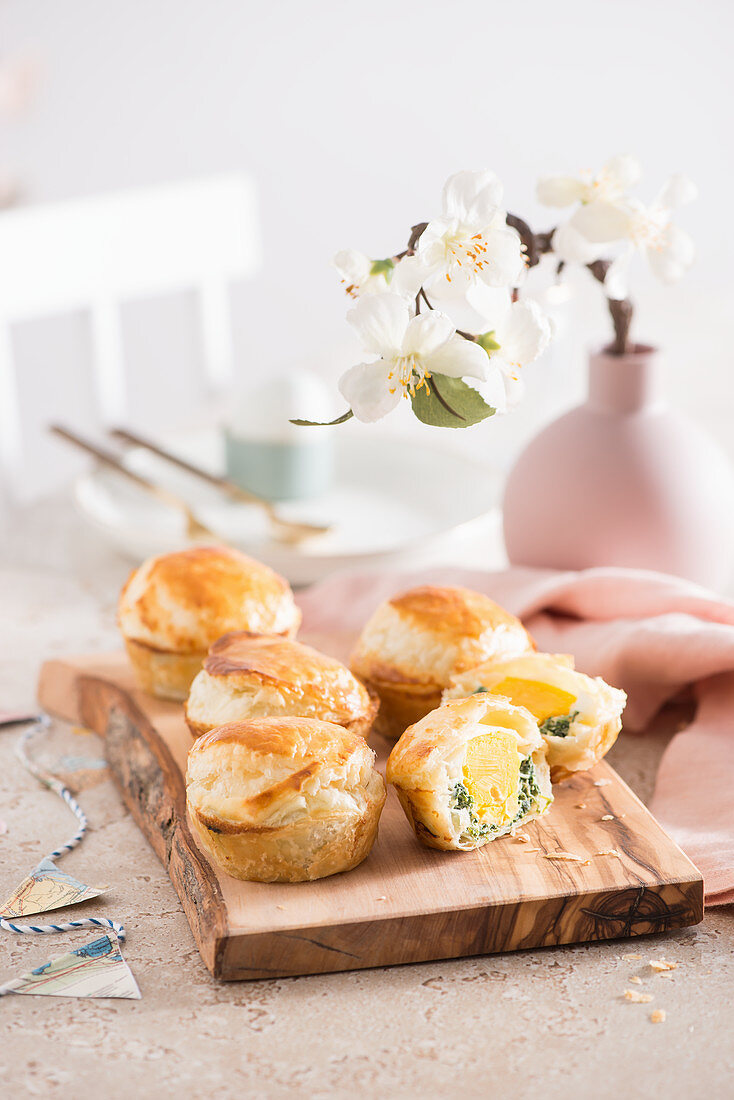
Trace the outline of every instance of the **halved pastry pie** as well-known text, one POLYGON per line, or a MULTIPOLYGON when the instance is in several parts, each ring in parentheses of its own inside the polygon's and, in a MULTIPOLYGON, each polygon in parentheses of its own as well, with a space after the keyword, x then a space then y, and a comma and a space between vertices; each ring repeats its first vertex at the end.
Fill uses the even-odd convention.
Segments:
POLYGON ((626 701, 625 692, 607 685, 600 677, 594 679, 575 670, 571 656, 532 653, 504 661, 488 662, 452 678, 451 686, 444 694, 445 701, 477 693, 490 693, 526 708, 534 717, 547 747, 547 756, 553 782, 567 778, 572 772, 589 769, 604 756, 614 743, 621 728, 621 717, 626 701))
POLYGON ((374 729, 396 739, 406 727, 416 722, 440 704, 442 691, 450 685, 451 677, 490 658, 499 659, 534 650, 534 643, 519 620, 482 594, 460 587, 423 586, 409 590, 381 604, 364 627, 350 661, 352 671, 380 696, 381 705, 374 729))
POLYGON ((446 703, 406 730, 393 748, 387 764, 387 781, 394 785, 403 808, 418 837, 427 846, 444 850, 472 850, 511 832, 547 811, 553 800, 544 742, 529 711, 485 692, 475 696, 446 703))
POLYGON ((267 716, 290 716, 314 718, 339 724, 367 738, 379 704, 377 696, 370 693, 342 663, 307 646, 286 638, 243 632, 229 632, 211 646, 202 670, 193 681, 186 706, 186 719, 195 737, 226 723, 267 716))

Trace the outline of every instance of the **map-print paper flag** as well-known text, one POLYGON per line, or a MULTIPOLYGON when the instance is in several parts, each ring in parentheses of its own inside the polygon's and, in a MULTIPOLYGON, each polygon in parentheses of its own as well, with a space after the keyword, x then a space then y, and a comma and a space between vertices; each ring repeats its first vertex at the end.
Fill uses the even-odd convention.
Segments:
POLYGON ((45 858, 39 864, 0 907, 0 917, 11 918, 24 917, 76 904, 101 895, 108 886, 91 887, 79 881, 72 876, 62 871, 50 859, 45 858))
POLYGON ((140 999, 141 995, 134 977, 122 956, 117 938, 113 935, 105 935, 71 952, 52 959, 17 979, 0 986, 0 994, 42 995, 75 997, 140 999))

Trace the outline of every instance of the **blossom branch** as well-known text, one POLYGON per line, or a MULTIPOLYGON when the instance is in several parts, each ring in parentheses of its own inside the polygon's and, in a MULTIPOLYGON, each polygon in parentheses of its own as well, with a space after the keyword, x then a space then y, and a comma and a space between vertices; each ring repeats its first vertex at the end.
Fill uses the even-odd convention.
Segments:
POLYGON ((417 244, 421 236, 428 225, 428 222, 419 222, 411 228, 411 234, 408 242, 407 253, 409 255, 413 255, 417 244))
MULTIPOLYGON (((552 242, 555 229, 535 233, 525 220, 509 212, 506 217, 507 225, 516 230, 522 242, 528 268, 536 266, 544 255, 553 252, 552 242)), ((629 350, 629 335, 634 309, 630 298, 617 300, 609 299, 608 304, 614 330, 614 340, 610 349, 613 355, 624 355, 629 350)), ((585 265, 596 280, 604 284, 611 260, 597 260, 585 265)), ((417 244, 428 223, 420 222, 412 227, 407 250, 400 256, 413 255, 417 244)), ((416 298, 416 313, 420 312, 419 300, 421 296, 428 309, 433 309, 422 286, 416 298)), ((457 335, 474 342, 475 337, 469 333, 457 329, 457 335)), ((562 267, 562 261, 559 265, 559 274, 562 267)))
MULTIPOLYGON (((608 298, 608 304, 614 328, 615 338, 610 348, 611 353, 617 355, 624 355, 629 349, 629 333, 634 310, 630 298, 616 300, 608 298)), ((603 284, 612 261, 599 259, 586 265, 591 274, 603 284)))
POLYGON ((428 222, 421 222, 411 227, 411 232, 408 243, 407 248, 401 252, 394 255, 391 259, 396 263, 408 256, 414 255, 416 247, 421 235, 428 226, 428 222))
POLYGON ((442 213, 431 220, 412 224, 404 250, 382 260, 354 250, 343 250, 333 258, 347 292, 358 304, 346 315, 371 358, 346 370, 338 385, 354 416, 367 423, 380 419, 408 397, 416 417, 424 423, 446 427, 467 427, 485 419, 518 398, 518 368, 541 355, 551 335, 550 323, 536 302, 517 302, 514 289, 523 279, 527 250, 515 230, 506 224, 501 183, 492 171, 456 172, 443 187, 442 213), (450 315, 453 301, 472 306, 470 288, 491 288, 475 313, 487 330, 478 335, 457 328, 450 315), (466 380, 476 379, 494 399, 489 405, 479 388, 466 380))
POLYGON ((548 251, 549 247, 541 250, 541 237, 545 238, 549 234, 535 234, 526 221, 515 215, 508 213, 505 220, 509 226, 516 230, 520 237, 525 251, 527 266, 532 267, 537 265, 540 261, 541 251, 548 251))
POLYGON ((370 357, 345 371, 338 385, 352 415, 366 423, 381 419, 405 398, 410 400, 415 416, 424 423, 444 427, 468 426, 486 419, 496 411, 467 379, 476 379, 504 410, 518 399, 519 369, 541 356, 553 334, 550 320, 532 296, 519 296, 526 272, 549 253, 558 276, 568 261, 582 265, 604 286, 615 335, 608 351, 620 356, 629 350, 633 307, 624 290, 627 264, 634 251, 645 254, 655 274, 668 283, 680 277, 694 260, 693 240, 672 222, 672 210, 695 197, 696 187, 683 175, 673 176, 649 207, 628 193, 641 174, 638 162, 630 156, 612 157, 596 176, 544 178, 539 181, 536 194, 543 204, 556 208, 573 207, 569 221, 538 233, 523 219, 505 210, 501 180, 491 170, 455 172, 445 183, 440 215, 412 225, 404 251, 378 260, 351 248, 337 253, 333 260, 348 295, 358 301, 346 316, 370 357), (485 330, 477 335, 455 328, 451 306, 471 308, 485 330), (607 255, 610 242, 618 246, 615 260, 607 255))
MULTIPOLYGON (((507 224, 513 227, 519 234, 524 247, 529 268, 539 264, 542 255, 553 252, 552 240, 555 230, 535 233, 525 221, 517 216, 507 213, 507 224)), ((608 299, 608 305, 613 324, 615 337, 610 349, 612 354, 623 355, 629 350, 629 333, 634 310, 629 298, 621 300, 608 299)), ((599 259, 585 265, 596 280, 603 284, 612 261, 599 259)), ((562 267, 561 261, 559 272, 562 267)))

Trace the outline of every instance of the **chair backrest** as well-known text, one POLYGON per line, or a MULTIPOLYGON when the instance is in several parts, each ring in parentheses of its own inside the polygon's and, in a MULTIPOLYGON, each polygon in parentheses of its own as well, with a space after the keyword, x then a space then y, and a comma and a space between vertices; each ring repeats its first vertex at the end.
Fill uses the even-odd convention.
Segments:
POLYGON ((0 214, 0 470, 16 499, 29 500, 55 487, 77 467, 73 460, 60 459, 58 443, 46 440, 45 427, 52 419, 65 419, 80 428, 97 429, 107 424, 136 423, 159 416, 171 422, 171 407, 182 417, 192 413, 206 396, 226 386, 233 374, 233 354, 229 296, 230 282, 253 275, 259 264, 259 241, 254 185, 247 175, 229 175, 10 210, 0 214))

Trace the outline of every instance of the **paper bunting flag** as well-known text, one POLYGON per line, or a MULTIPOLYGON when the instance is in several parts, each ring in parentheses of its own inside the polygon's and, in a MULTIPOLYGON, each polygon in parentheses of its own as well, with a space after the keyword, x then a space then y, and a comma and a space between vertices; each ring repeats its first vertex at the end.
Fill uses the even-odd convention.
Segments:
POLYGON ((24 917, 76 904, 101 895, 108 886, 91 887, 79 881, 72 876, 60 870, 52 860, 45 858, 39 864, 0 907, 0 917, 11 918, 24 917))
POLYGON ((18 978, 0 986, 0 995, 10 994, 105 998, 141 999, 141 995, 134 977, 122 956, 117 938, 113 935, 105 935, 73 951, 52 959, 18 978))

